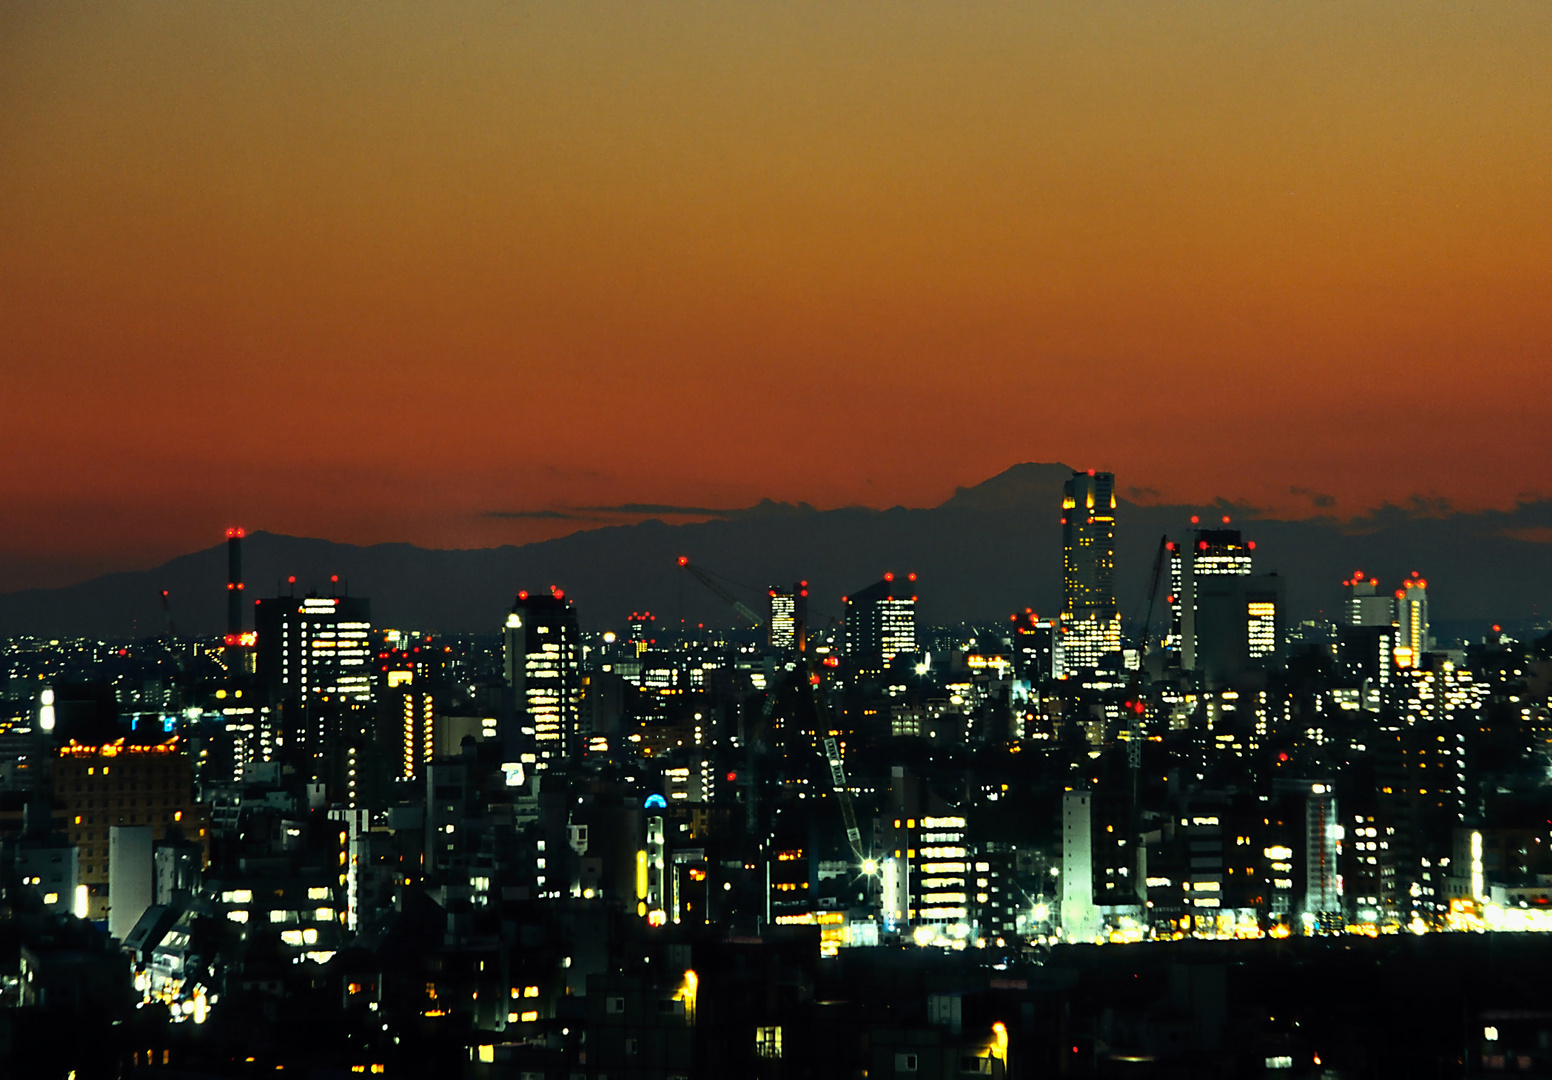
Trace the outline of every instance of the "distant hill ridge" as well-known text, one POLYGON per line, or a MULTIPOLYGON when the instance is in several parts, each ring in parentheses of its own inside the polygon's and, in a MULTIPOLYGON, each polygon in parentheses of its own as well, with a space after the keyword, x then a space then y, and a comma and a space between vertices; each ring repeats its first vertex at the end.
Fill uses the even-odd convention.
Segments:
MULTIPOLYGON (((838 615, 841 595, 870 583, 888 569, 919 573, 921 618, 928 624, 1001 621, 1027 605, 1045 614, 1059 611, 1061 586, 1059 503, 1066 465, 1024 463, 957 492, 939 506, 924 509, 847 507, 829 510, 768 500, 709 521, 671 525, 659 520, 599 528, 527 545, 468 550, 436 550, 400 543, 361 546, 256 531, 244 544, 247 596, 272 597, 285 577, 296 575, 299 591, 327 589, 330 575, 337 573, 351 594, 371 597, 376 625, 456 632, 494 632, 518 589, 561 585, 576 602, 584 627, 620 626, 628 612, 648 608, 664 620, 729 626, 733 612, 675 566, 680 553, 741 586, 733 590, 758 611, 767 584, 809 580, 817 618, 838 615)), ((1526 502, 1509 511, 1453 512, 1417 500, 1410 506, 1387 506, 1361 519, 1278 520, 1230 507, 1248 537, 1257 540, 1257 569, 1285 575, 1292 618, 1336 613, 1342 578, 1358 567, 1389 584, 1415 568, 1427 576, 1433 619, 1512 623, 1552 609, 1552 501, 1526 502)), ((149 570, 111 574, 68 587, 0 594, 0 633, 121 639, 161 632, 160 590, 168 588, 179 633, 211 636, 224 628, 225 551, 220 543, 149 570)), ((1161 534, 1182 535, 1192 513, 1221 515, 1224 506, 1142 505, 1123 499, 1118 510, 1117 581, 1123 617, 1140 617, 1148 572, 1161 534)))

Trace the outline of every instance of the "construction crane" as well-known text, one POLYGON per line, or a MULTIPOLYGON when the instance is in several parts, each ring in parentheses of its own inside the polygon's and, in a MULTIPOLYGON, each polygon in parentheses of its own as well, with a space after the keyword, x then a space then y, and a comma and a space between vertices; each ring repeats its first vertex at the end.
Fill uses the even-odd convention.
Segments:
POLYGON ((812 657, 809 663, 809 680, 814 700, 818 736, 829 771, 833 790, 841 810, 842 820, 855 865, 867 873, 871 873, 874 861, 864 848, 844 770, 844 766, 837 739, 833 733, 831 714, 818 665, 812 657))
POLYGON ((1141 700, 1140 685, 1151 635, 1152 618, 1165 558, 1170 549, 1170 543, 1166 535, 1161 537, 1151 571, 1145 617, 1142 628, 1138 653, 1138 666, 1129 680, 1126 703, 1132 715, 1128 722, 1128 765, 1132 775, 1134 794, 1141 765, 1141 747, 1144 737, 1143 730, 1146 706, 1141 700))
POLYGON ((692 575, 708 589, 730 606, 753 626, 757 628, 762 624, 753 611, 741 602, 726 589, 707 574, 691 564, 687 556, 679 556, 678 565, 692 575))
MULTIPOLYGON (((857 866, 867 870, 874 862, 864 848, 844 770, 844 766, 837 739, 831 734, 830 711, 815 657, 811 657, 809 663, 809 681, 813 693, 820 746, 829 771, 833 790, 840 808, 848 843, 857 866)), ((746 734, 746 778, 749 786, 746 801, 746 825, 752 832, 756 825, 754 770, 754 748, 756 740, 763 735, 769 723, 781 683, 779 678, 769 685, 758 728, 746 734)), ((678 564, 755 627, 762 625, 758 617, 719 583, 691 563, 687 556, 679 556, 678 564)))

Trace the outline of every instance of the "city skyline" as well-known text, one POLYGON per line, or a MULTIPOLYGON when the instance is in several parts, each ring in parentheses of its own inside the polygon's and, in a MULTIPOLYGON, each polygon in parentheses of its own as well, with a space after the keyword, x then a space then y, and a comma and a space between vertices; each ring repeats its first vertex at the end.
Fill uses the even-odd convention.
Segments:
POLYGON ((1552 3, 987 0, 981 3, 559 4, 528 0, 180 3, 14 0, 0 16, 0 1075, 53 1080, 259 1076, 563 1080, 1151 1077, 1552 1076, 1552 51, 1552 3))

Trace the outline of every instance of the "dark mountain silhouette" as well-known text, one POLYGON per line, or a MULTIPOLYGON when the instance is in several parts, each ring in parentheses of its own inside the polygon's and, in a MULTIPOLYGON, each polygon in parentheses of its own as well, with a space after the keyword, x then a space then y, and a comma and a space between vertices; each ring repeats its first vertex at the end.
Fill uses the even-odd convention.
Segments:
MULTIPOLYGON (((585 627, 619 626, 631 610, 650 609, 662 620, 728 625, 737 619, 725 605, 675 565, 681 553, 729 582, 729 588, 758 611, 766 585, 809 580, 815 621, 839 614, 841 595, 875 581, 886 570, 920 574, 921 616, 928 624, 1001 621, 1026 606, 1056 614, 1061 594, 1059 491, 1072 470, 1055 464, 1021 464, 957 493, 936 508, 821 509, 768 501, 701 523, 670 525, 658 520, 587 531, 535 544, 475 550, 429 550, 406 544, 359 546, 259 532, 244 545, 248 598, 272 597, 286 577, 296 575, 298 592, 329 592, 334 573, 351 594, 371 597, 376 625, 448 631, 494 632, 517 590, 561 586, 575 600, 585 627)), ((1452 512, 1448 506, 1419 499, 1355 519, 1278 520, 1229 504, 1207 507, 1122 503, 1118 512, 1118 588, 1124 617, 1141 618, 1149 569, 1162 534, 1182 535, 1192 514, 1215 523, 1227 512, 1257 545, 1257 569, 1284 574, 1293 619, 1337 611, 1341 580, 1358 567, 1389 585, 1415 568, 1427 577, 1434 621, 1510 623, 1539 616, 1552 587, 1552 501, 1526 502, 1509 511, 1452 512)), ((0 635, 84 636, 117 639, 161 633, 160 590, 168 588, 179 633, 209 635, 224 628, 225 552, 222 543, 150 570, 113 574, 64 588, 0 594, 0 635)))

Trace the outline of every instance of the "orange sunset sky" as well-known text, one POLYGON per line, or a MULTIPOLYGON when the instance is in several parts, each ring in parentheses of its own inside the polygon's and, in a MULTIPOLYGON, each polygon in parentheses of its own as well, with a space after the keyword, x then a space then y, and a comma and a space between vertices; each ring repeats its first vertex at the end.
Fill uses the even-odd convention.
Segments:
POLYGON ((1021 460, 1114 468, 1119 484, 1170 501, 1242 500, 1288 515, 1315 512, 1309 492, 1333 496, 1340 516, 1423 493, 1482 508, 1552 490, 1552 3, 1315 3, 659 3, 5 3, 0 25, 0 589, 59 584, 216 544, 227 524, 349 541, 473 547, 554 536, 587 522, 492 515, 628 503, 745 506, 765 497, 820 505, 930 505, 1021 460))

